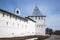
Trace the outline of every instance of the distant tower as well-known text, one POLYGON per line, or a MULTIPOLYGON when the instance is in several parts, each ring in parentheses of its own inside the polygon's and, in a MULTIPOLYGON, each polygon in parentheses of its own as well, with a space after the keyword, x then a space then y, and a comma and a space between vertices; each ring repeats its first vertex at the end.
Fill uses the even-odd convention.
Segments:
POLYGON ((17 7, 14 11, 16 15, 20 15, 20 11, 17 7))
POLYGON ((32 16, 27 16, 30 18, 34 20, 35 22, 36 20, 36 34, 43 35, 45 35, 45 28, 46 30, 45 24, 45 20, 46 16, 41 14, 41 13, 38 7, 36 5, 33 11, 32 16))

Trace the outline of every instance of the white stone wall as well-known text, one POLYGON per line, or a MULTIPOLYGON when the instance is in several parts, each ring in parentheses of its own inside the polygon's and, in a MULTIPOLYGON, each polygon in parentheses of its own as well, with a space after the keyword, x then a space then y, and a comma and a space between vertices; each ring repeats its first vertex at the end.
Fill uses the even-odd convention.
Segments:
POLYGON ((36 31, 35 29, 37 35, 45 35, 45 27, 46 29, 45 24, 45 17, 43 17, 43 20, 41 16, 39 20, 39 16, 35 17, 28 17, 34 20, 35 22, 36 20, 36 28, 35 26, 36 31))
POLYGON ((31 21, 32 20, 24 21, 24 18, 23 20, 20 18, 21 19, 17 18, 16 20, 16 16, 11 15, 11 18, 9 13, 2 12, 0 10, 0 38, 5 37, 11 37, 24 36, 34 35, 35 33, 35 22, 31 21), (3 18, 3 13, 4 13, 4 17, 3 18), (8 15, 7 16, 7 14, 8 14, 8 15))

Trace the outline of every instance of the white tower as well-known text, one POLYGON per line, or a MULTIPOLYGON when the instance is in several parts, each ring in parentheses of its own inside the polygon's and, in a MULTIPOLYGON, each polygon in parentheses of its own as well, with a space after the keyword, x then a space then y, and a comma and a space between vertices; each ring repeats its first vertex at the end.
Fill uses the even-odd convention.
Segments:
POLYGON ((36 34, 39 35, 45 35, 45 28, 46 30, 45 23, 45 17, 47 16, 42 15, 39 10, 37 6, 36 5, 32 14, 32 16, 27 16, 30 18, 34 20, 35 22, 36 20, 36 34))
POLYGON ((17 7, 14 11, 16 15, 20 15, 20 11, 17 7))

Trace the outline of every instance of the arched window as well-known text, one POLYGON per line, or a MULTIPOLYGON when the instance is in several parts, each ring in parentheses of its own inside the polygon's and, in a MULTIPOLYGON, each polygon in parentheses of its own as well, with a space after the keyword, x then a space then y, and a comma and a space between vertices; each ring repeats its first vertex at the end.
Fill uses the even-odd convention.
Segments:
POLYGON ((17 14, 19 14, 19 11, 17 11, 17 14))

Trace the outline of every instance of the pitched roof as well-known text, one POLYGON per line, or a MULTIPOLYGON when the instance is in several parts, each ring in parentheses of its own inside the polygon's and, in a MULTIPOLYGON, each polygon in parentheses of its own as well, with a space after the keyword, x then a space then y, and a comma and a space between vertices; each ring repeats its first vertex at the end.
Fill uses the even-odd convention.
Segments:
POLYGON ((37 6, 36 5, 33 11, 32 16, 45 16, 43 15, 42 14, 37 6))

